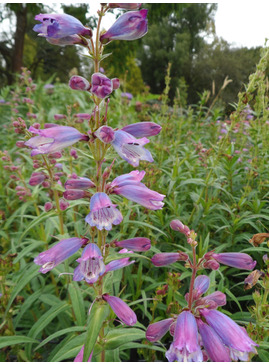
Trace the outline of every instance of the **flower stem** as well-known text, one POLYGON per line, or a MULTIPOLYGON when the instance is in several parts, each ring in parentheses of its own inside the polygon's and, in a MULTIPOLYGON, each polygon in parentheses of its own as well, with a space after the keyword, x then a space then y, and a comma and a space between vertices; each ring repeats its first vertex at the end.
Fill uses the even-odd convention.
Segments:
POLYGON ((189 295, 188 306, 191 311, 193 296, 193 291, 194 283, 197 271, 196 253, 196 251, 195 247, 192 247, 193 257, 192 272, 191 283, 190 281, 189 295))

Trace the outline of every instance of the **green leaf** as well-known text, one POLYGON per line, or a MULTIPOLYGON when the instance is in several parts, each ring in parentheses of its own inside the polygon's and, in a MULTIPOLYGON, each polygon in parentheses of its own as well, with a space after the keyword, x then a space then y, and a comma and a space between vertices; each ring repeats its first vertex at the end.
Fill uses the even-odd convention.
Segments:
POLYGON ((104 302, 99 302, 94 304, 90 313, 90 318, 87 330, 86 337, 84 344, 84 350, 83 361, 87 361, 93 349, 98 337, 100 331, 102 327, 103 323, 108 315, 110 310, 108 305, 103 303, 104 302))
POLYGON ((225 288, 225 293, 236 302, 241 312, 242 312, 242 309, 240 304, 237 298, 236 297, 229 289, 225 288))
POLYGON ((85 327, 83 326, 76 326, 74 327, 68 328, 60 330, 53 334, 49 336, 44 340, 34 349, 35 351, 37 350, 52 340, 58 337, 66 334, 72 332, 81 332, 85 331, 85 327))
POLYGON ((123 328, 121 329, 117 329, 109 331, 105 338, 106 342, 104 348, 106 350, 111 350, 115 349, 124 344, 145 338, 145 332, 139 329, 135 328, 123 328))
POLYGON ((84 325, 86 321, 86 317, 83 299, 80 287, 78 286, 77 282, 73 281, 69 286, 69 292, 72 304, 72 308, 74 312, 76 319, 76 324, 80 326, 84 325))
MULTIPOLYGON (((36 338, 41 331, 57 316, 62 312, 69 308, 69 304, 68 303, 64 303, 60 302, 62 303, 56 305, 52 307, 39 318, 35 323, 30 330, 28 334, 29 337, 36 338)), ((28 344, 26 349, 26 353, 29 358, 30 356, 32 344, 28 344)))
POLYGON ((5 347, 14 345, 24 343, 38 343, 38 341, 32 338, 30 338, 26 336, 2 336, 0 342, 0 349, 5 347))
POLYGON ((65 343, 65 345, 59 349, 57 353, 50 359, 50 362, 58 362, 71 358, 75 358, 78 353, 81 349, 83 345, 85 338, 85 333, 82 334, 75 337, 74 337, 65 343))
POLYGON ((39 267, 34 264, 28 269, 27 268, 29 267, 24 267, 27 269, 22 270, 21 278, 17 283, 12 291, 8 304, 6 309, 5 314, 6 315, 12 303, 20 291, 38 274, 39 267))

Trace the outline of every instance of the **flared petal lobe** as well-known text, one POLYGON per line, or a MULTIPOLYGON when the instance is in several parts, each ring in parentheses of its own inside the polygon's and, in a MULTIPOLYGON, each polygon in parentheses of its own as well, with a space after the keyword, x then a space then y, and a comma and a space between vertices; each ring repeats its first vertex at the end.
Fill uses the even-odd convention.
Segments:
POLYGON ((34 260, 35 264, 42 266, 38 272, 46 273, 52 269, 77 252, 81 247, 84 244, 88 241, 88 239, 72 238, 62 240, 51 248, 46 251, 39 254, 34 260))
POLYGON ((105 271, 105 265, 103 262, 103 258, 100 250, 96 244, 90 243, 83 250, 81 258, 77 259, 79 265, 76 269, 75 267, 73 279, 75 281, 79 281, 83 279, 88 283, 91 284, 95 283, 99 278, 99 277, 103 275, 105 271))
POLYGON ((146 149, 144 147, 145 144, 149 143, 148 139, 144 137, 144 138, 137 139, 130 134, 126 132, 121 130, 114 131, 114 139, 111 143, 115 150, 120 156, 123 159, 136 168, 139 164, 140 160, 144 160, 150 162, 154 162, 151 153, 146 149))
POLYGON ((110 42, 112 40, 133 40, 138 39, 144 36, 147 32, 147 9, 142 9, 139 11, 135 11, 127 12, 120 16, 110 28, 107 32, 101 35, 100 39, 103 44, 110 42))
POLYGON ((98 192, 91 198, 90 203, 90 213, 86 216, 85 221, 91 226, 96 226, 100 230, 104 229, 107 230, 112 230, 112 225, 116 225, 120 224, 123 218, 121 213, 111 201, 107 194, 102 192, 98 192))
POLYGON ((119 298, 114 296, 110 296, 109 294, 104 294, 102 297, 110 306, 119 319, 127 325, 132 326, 137 322, 137 318, 136 315, 132 309, 123 301, 119 298))

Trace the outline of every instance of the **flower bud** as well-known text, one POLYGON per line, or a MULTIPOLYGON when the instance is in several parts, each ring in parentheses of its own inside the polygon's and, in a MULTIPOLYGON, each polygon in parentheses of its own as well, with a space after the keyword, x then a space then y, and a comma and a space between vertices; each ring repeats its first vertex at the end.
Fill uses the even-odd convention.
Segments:
POLYGON ((60 208, 62 211, 66 210, 69 206, 69 202, 64 200, 65 199, 60 199, 59 204, 60 208))
POLYGON ((153 256, 151 260, 153 264, 154 265, 158 267, 163 266, 165 266, 174 263, 179 260, 179 253, 158 253, 153 256))
POLYGON ((102 141, 102 142, 107 144, 112 142, 115 138, 114 131, 111 127, 107 126, 102 126, 95 132, 94 133, 95 136, 102 141))
POLYGON ((189 236, 190 232, 190 229, 186 226, 179 220, 172 220, 170 224, 170 226, 173 230, 178 231, 182 233, 187 236, 189 236))
POLYGON ((133 326, 137 321, 137 319, 136 315, 132 309, 123 301, 119 298, 114 296, 110 296, 109 294, 104 294, 102 297, 110 306, 119 319, 129 326, 133 326))
POLYGON ((118 89, 120 86, 120 82, 118 78, 114 78, 110 81, 112 81, 113 89, 114 90, 118 89))
POLYGON ((59 120, 66 119, 66 115, 62 114, 54 114, 54 118, 55 120, 59 120))
POLYGON ((144 238, 137 237, 139 238, 134 238, 121 241, 116 241, 115 244, 118 248, 119 247, 130 249, 134 251, 138 251, 140 252, 149 250, 151 247, 150 239, 144 238))
POLYGON ((86 190, 95 187, 95 185, 90 179, 86 178, 79 178, 75 179, 73 178, 68 180, 67 180, 64 187, 65 187, 66 190, 77 190, 75 189, 82 190, 86 190))
POLYGON ((72 189, 68 189, 63 193, 63 197, 67 200, 75 200, 92 196, 86 191, 77 189, 73 190, 72 189))
POLYGON ((29 185, 31 186, 35 186, 41 184, 46 179, 46 175, 42 172, 33 172, 31 176, 29 181, 29 185))
POLYGON ((146 339, 152 342, 158 341, 166 334, 170 327, 173 322, 173 319, 171 318, 163 320, 152 324, 148 326, 146 333, 146 339))
POLYGON ((44 210, 47 212, 51 210, 53 208, 53 204, 50 202, 46 202, 44 206, 44 210))
POLYGON ((110 94, 113 90, 113 86, 112 82, 109 78, 102 74, 103 73, 97 72, 99 73, 94 73, 91 78, 92 85, 91 92, 99 98, 103 99, 104 98, 110 94))

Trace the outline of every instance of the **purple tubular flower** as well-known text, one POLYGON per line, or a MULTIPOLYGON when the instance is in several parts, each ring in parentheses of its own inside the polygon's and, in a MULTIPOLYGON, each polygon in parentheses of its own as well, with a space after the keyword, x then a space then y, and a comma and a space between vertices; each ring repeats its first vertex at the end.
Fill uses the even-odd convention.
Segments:
POLYGON ((52 269, 77 252, 83 244, 84 244, 89 240, 84 238, 80 239, 81 238, 70 238, 62 240, 51 248, 46 251, 39 254, 34 260, 35 264, 41 265, 39 272, 46 273, 52 269))
POLYGON ((45 180, 46 176, 44 173, 40 172, 33 172, 31 176, 29 181, 29 185, 31 186, 35 186, 40 184, 45 180))
POLYGON ((63 197, 67 200, 76 200, 87 197, 90 197, 90 195, 87 191, 76 189, 68 189, 63 193, 63 197))
POLYGON ((79 178, 77 179, 70 179, 66 181, 64 186, 66 190, 73 189, 86 190, 95 187, 95 185, 90 179, 86 178, 79 178))
POLYGON ((120 269, 130 265, 134 263, 136 261, 132 260, 131 262, 129 257, 125 257, 127 258, 123 258, 116 260, 112 261, 106 265, 106 272, 108 272, 120 269))
POLYGON ((224 345, 220 338, 213 329, 202 321, 202 320, 199 319, 197 320, 199 331, 201 335, 204 347, 212 362, 230 362, 231 360, 227 349, 224 345))
POLYGON ((179 253, 157 253, 159 254, 155 254, 152 258, 151 261, 153 264, 154 265, 158 267, 163 266, 165 266, 174 263, 179 260, 180 256, 179 253))
POLYGON ((70 15, 66 14, 40 14, 35 16, 35 20, 41 21, 41 24, 36 24, 33 29, 39 36, 48 38, 53 39, 64 38, 75 34, 82 35, 86 37, 91 37, 93 32, 89 29, 84 27, 80 21, 74 17, 70 15))
POLYGON ((118 247, 125 248, 140 252, 149 250, 151 247, 151 243, 149 239, 148 238, 140 237, 136 237, 138 238, 134 238, 120 241, 116 241, 115 244, 118 247))
POLYGON ((78 113, 74 115, 76 117, 80 119, 87 120, 89 120, 90 119, 92 115, 87 113, 78 113))
POLYGON ((94 134, 98 139, 102 141, 102 142, 107 144, 113 142, 113 141, 115 138, 114 130, 111 127, 107 126, 101 126, 99 129, 94 132, 94 134))
POLYGON ((109 8, 121 8, 127 10, 132 10, 139 9, 141 7, 142 3, 109 3, 109 8))
POLYGON ((79 45, 85 46, 87 45, 81 37, 75 34, 74 35, 70 35, 65 37, 59 38, 53 38, 47 37, 46 39, 50 44, 55 45, 62 46, 78 44, 79 45))
MULTIPOLYGON (((84 348, 84 344, 81 349, 77 355, 74 360, 74 362, 83 362, 84 348)), ((91 362, 92 357, 93 353, 93 351, 92 351, 88 359, 88 362, 91 362)))
POLYGON ((116 225, 120 224, 123 218, 121 212, 115 207, 118 205, 112 204, 110 198, 106 194, 102 192, 98 192, 91 198, 90 205, 90 213, 86 216, 85 221, 91 226, 96 226, 100 230, 104 229, 107 230, 112 230, 112 224, 116 225))
POLYGON ((189 311, 183 311, 178 317, 175 328, 174 339, 169 349, 165 355, 169 362, 176 361, 184 361, 203 362, 203 356, 202 352, 198 343, 198 330, 195 318, 189 311))
POLYGON ((208 289, 210 284, 210 280, 208 276, 204 275, 199 275, 201 276, 196 277, 194 283, 194 293, 195 299, 204 294, 208 289))
POLYGON ((118 89, 120 86, 120 80, 118 78, 114 78, 110 81, 112 81, 113 89, 114 90, 118 89))
POLYGON ((146 331, 146 337, 148 341, 154 342, 160 340, 168 331, 170 327, 173 322, 173 319, 171 318, 169 319, 162 320, 160 321, 149 325, 146 331))
POLYGON ((137 318, 136 315, 132 309, 123 301, 119 298, 114 296, 110 296, 109 294, 104 294, 102 297, 110 306, 114 312, 118 317, 121 321, 127 325, 132 326, 137 322, 137 318))
POLYGON ((103 74, 99 72, 98 73, 94 73, 91 78, 92 85, 91 92, 99 98, 103 99, 104 98, 110 94, 113 90, 113 85, 112 81, 103 74))
POLYGON ((84 249, 82 253, 81 258, 77 259, 77 262, 79 262, 79 265, 76 269, 75 267, 73 279, 75 281, 80 281, 84 279, 87 283, 92 284, 96 282, 99 278, 101 276, 105 273, 105 265, 103 262, 103 258, 100 250, 96 244, 90 242, 84 249))
POLYGON ((72 127, 66 126, 61 126, 53 127, 46 129, 36 129, 31 126, 28 131, 39 135, 29 139, 25 144, 27 146, 33 149, 30 156, 34 156, 38 154, 44 154, 53 153, 71 145, 75 143, 80 140, 88 140, 90 138, 86 135, 82 134, 76 129, 72 127))
POLYGON ((256 352, 254 346, 258 346, 255 342, 251 340, 244 329, 238 325, 230 318, 224 314, 216 310, 201 309, 200 312, 205 318, 210 327, 216 332, 221 339, 224 344, 229 347, 232 360, 236 357, 242 360, 247 360, 248 354, 250 352, 256 352))
POLYGON ((130 134, 122 130, 118 130, 114 132, 115 138, 112 144, 115 150, 120 156, 123 159, 136 168, 139 164, 139 160, 145 160, 150 162, 154 162, 151 154, 146 148, 142 147, 150 141, 146 138, 137 139, 130 134))
POLYGON ((144 9, 139 11, 127 12, 120 16, 108 31, 102 35, 101 34, 100 40, 104 45, 112 40, 133 40, 138 39, 144 36, 147 32, 147 18, 146 20, 148 10, 144 9))
POLYGON ((165 196, 155 191, 148 189, 144 184, 140 182, 143 178, 146 172, 142 171, 133 171, 128 174, 125 174, 114 179, 110 185, 111 193, 113 193, 121 195, 132 201, 136 202, 145 207, 149 209, 154 210, 161 209, 165 203, 162 202, 165 196))
POLYGON ((72 76, 69 81, 69 87, 74 90, 87 91, 89 91, 91 88, 91 86, 87 79, 86 79, 83 77, 75 75, 76 76, 72 76))
POLYGON ((242 253, 222 253, 216 254, 218 253, 213 253, 212 256, 216 261, 222 264, 241 269, 250 270, 251 270, 255 267, 256 263, 248 254, 242 253))
POLYGON ((137 138, 148 137, 153 136, 159 134, 162 128, 161 126, 153 122, 139 122, 137 123, 128 125, 122 128, 121 130, 126 132, 137 138))

